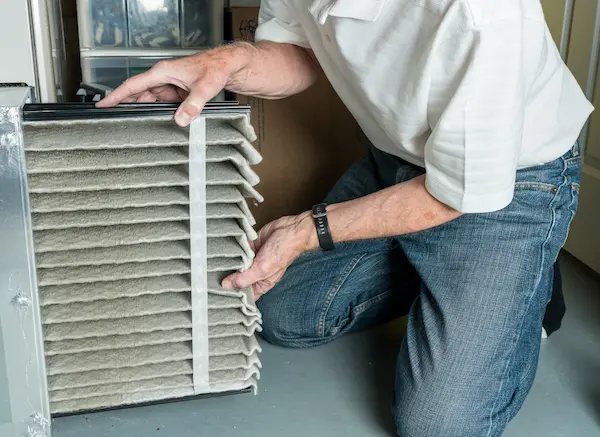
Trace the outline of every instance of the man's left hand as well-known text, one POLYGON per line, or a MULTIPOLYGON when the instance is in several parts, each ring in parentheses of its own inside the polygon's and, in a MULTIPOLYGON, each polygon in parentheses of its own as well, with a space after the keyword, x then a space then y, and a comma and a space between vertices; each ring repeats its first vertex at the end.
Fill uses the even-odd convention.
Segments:
POLYGON ((235 273, 224 279, 222 286, 226 289, 240 289, 252 286, 254 291, 254 297, 256 301, 264 294, 274 287, 294 260, 304 252, 315 247, 316 232, 309 212, 296 216, 284 217, 268 224, 259 232, 258 239, 251 243, 256 254, 252 267, 245 272, 235 273))

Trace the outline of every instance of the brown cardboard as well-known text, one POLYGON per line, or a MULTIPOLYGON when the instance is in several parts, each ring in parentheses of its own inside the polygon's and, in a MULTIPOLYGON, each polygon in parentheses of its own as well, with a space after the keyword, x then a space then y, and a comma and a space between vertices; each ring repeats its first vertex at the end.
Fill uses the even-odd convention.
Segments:
MULTIPOLYGON (((258 140, 255 144, 264 157, 263 162, 254 168, 262 180, 257 188, 265 198, 264 203, 252 206, 259 227, 281 216, 296 214, 309 209, 312 205, 321 201, 346 169, 365 153, 365 143, 361 138, 358 126, 329 83, 324 74, 321 74, 317 83, 304 93, 281 100, 267 100, 243 96, 236 97, 240 103, 252 105, 252 123, 257 132, 258 140)), ((229 8, 233 39, 252 41, 258 17, 258 8, 249 7, 229 8)))

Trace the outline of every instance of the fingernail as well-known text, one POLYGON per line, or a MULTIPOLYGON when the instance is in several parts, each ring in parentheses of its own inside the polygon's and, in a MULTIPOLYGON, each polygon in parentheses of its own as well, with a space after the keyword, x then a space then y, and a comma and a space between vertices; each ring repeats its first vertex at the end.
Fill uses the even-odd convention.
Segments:
POLYGON ((192 121, 192 117, 186 112, 182 112, 176 115, 176 122, 179 126, 184 127, 188 126, 191 122, 192 121))
POLYGON ((233 289, 233 285, 231 280, 227 279, 224 279, 222 283, 222 288, 227 289, 233 289))

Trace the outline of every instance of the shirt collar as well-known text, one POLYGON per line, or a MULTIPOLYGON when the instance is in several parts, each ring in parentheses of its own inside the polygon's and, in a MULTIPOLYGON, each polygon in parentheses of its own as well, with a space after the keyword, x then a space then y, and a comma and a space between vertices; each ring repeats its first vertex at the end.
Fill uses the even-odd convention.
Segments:
POLYGON ((332 16, 342 18, 349 18, 366 21, 376 21, 382 10, 386 0, 330 0, 332 1, 314 0, 309 9, 311 13, 317 20, 320 24, 324 24, 328 16, 332 16))

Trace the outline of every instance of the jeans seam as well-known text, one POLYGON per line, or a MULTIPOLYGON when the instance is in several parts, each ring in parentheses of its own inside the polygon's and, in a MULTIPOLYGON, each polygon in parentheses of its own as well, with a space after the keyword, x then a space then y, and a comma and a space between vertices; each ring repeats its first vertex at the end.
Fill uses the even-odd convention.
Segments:
POLYGON ((557 186, 552 184, 533 182, 521 181, 523 182, 515 182, 515 189, 538 189, 544 191, 552 192, 556 192, 560 188, 557 186))
MULTIPOLYGON (((569 206, 568 204, 568 209, 571 214, 571 222, 574 218, 576 213, 576 208, 573 208, 574 205, 576 201, 576 196, 578 196, 578 191, 572 183, 570 187, 570 192, 571 196, 569 206)), ((565 242, 566 244, 566 237, 563 243, 563 246, 565 242)))
MULTIPOLYGON (((360 304, 353 308, 351 312, 353 316, 357 316, 362 314, 369 309, 373 307, 373 305, 381 301, 394 290, 389 289, 377 295, 372 297, 366 301, 360 304)), ((347 317, 339 322, 339 326, 331 329, 340 329, 336 334, 341 331, 341 326, 348 322, 351 317, 347 317)))
POLYGON ((310 346, 312 346, 309 342, 310 339, 302 340, 298 341, 298 339, 285 336, 286 335, 279 335, 278 333, 277 338, 278 340, 282 340, 286 345, 286 347, 302 348, 306 348, 310 346))
POLYGON ((537 365, 533 366, 528 367, 527 371, 525 372, 524 373, 519 380, 519 384, 521 384, 528 379, 530 375, 532 372, 535 373, 537 369, 537 365))
POLYGON ((555 192, 555 194, 549 206, 551 211, 552 219, 544 240, 541 246, 539 266, 537 277, 532 291, 527 297, 527 303, 524 311, 522 315, 516 337, 513 342, 512 349, 508 357, 502 377, 498 388, 496 400, 492 406, 489 417, 489 425, 486 437, 490 437, 493 427, 493 416, 498 404, 504 383, 507 378, 508 371, 516 353, 516 347, 522 335, 522 329, 525 317, 531 304, 533 297, 538 291, 539 285, 542 279, 544 262, 546 257, 546 248, 556 224, 556 211, 554 207, 561 189, 569 185, 565 174, 568 167, 567 159, 563 158, 563 169, 561 173, 563 180, 560 186, 555 192))
POLYGON ((392 292, 392 289, 389 289, 379 294, 356 306, 352 311, 353 315, 359 315, 363 313, 370 308, 375 304, 381 301, 384 297, 392 292))
POLYGON ((357 265, 367 254, 362 254, 362 255, 352 258, 344 270, 325 297, 317 329, 317 336, 325 337, 325 320, 332 303, 335 297, 345 282, 347 278, 357 265))

